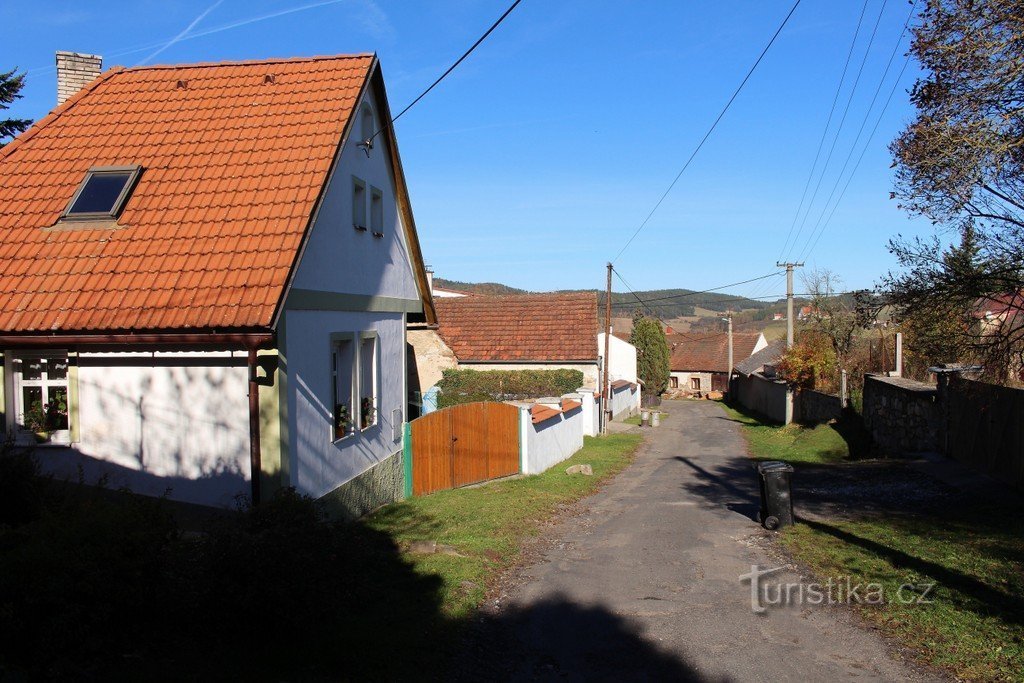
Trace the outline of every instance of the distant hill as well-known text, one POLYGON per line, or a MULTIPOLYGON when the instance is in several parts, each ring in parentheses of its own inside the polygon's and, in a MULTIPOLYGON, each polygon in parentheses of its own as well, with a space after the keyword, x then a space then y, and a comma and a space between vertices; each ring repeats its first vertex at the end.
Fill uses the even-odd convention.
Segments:
MULTIPOLYGON (((612 292, 613 317, 631 317, 634 310, 641 309, 654 312, 659 318, 666 319, 694 316, 696 307, 719 314, 728 310, 765 312, 778 306, 778 302, 766 302, 736 297, 732 294, 714 293, 697 293, 693 290, 683 289, 638 290, 635 297, 632 293, 612 292), (638 302, 637 298, 647 302, 646 307, 638 302)), ((438 287, 486 295, 526 294, 531 292, 498 283, 470 283, 435 277, 434 282, 438 287)), ((604 292, 595 290, 560 290, 564 292, 596 291, 603 312, 604 292)))
POLYGON ((444 279, 444 278, 435 277, 433 281, 435 286, 442 288, 468 292, 485 295, 493 295, 526 294, 531 292, 498 283, 469 283, 444 279))

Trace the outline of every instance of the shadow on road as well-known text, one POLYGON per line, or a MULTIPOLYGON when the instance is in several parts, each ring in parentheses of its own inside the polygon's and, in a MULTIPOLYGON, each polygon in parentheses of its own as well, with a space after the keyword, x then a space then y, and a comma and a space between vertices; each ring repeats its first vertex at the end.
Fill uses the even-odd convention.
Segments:
POLYGON ((473 626, 461 659, 456 665, 452 678, 456 680, 606 680, 611 681, 634 680, 698 681, 716 680, 701 675, 692 664, 664 651, 646 639, 635 625, 599 605, 581 605, 559 595, 527 608, 483 617, 473 626))
POLYGON ((682 456, 674 456, 674 460, 681 462, 692 470, 698 479, 685 481, 682 485, 682 489, 712 504, 720 506, 754 520, 760 508, 756 476, 752 461, 744 455, 731 458, 718 465, 711 471, 696 463, 693 459, 682 456))

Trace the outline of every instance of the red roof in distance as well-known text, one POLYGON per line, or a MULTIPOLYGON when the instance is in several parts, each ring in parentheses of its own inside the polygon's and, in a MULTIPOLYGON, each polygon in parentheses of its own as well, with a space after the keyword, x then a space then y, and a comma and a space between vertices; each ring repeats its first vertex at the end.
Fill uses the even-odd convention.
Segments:
POLYGON ((596 362, 598 325, 596 292, 573 293, 435 298, 439 327, 439 334, 461 362, 546 362, 587 363, 596 362))

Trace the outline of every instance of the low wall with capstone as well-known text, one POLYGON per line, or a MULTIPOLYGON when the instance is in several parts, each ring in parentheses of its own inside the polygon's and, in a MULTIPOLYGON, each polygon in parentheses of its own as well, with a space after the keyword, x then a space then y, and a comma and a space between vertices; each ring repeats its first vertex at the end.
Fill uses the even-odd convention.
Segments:
POLYGON ((905 378, 865 375, 863 402, 863 423, 875 443, 882 451, 894 454, 906 454, 941 451, 939 439, 942 428, 942 419, 935 386, 905 378))

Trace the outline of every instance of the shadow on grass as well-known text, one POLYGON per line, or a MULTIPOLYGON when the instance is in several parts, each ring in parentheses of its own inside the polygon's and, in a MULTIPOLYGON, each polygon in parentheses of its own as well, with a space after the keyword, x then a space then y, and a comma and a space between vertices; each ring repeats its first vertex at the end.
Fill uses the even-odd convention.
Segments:
MULTIPOLYGON (((446 612, 446 587, 442 577, 407 559, 393 537, 362 522, 336 523, 325 520, 313 502, 286 490, 254 510, 211 518, 201 533, 183 532, 166 500, 78 485, 50 486, 28 460, 9 461, 2 489, 20 503, 0 508, 0 680, 70 679, 83 680, 311 680, 503 679, 519 671, 531 676, 550 677, 551 671, 577 678, 605 678, 609 670, 661 679, 698 680, 689 664, 647 640, 637 627, 600 605, 582 605, 560 598, 508 613, 457 618, 446 612), (494 641, 509 645, 494 650, 494 641)), ((410 519, 406 523, 429 538, 438 532, 436 523, 410 519)))
MULTIPOLYGON (((907 569, 936 580, 944 588, 964 594, 977 603, 974 607, 964 606, 984 615, 997 616, 1006 623, 1024 624, 1024 601, 1020 593, 1011 593, 996 588, 970 575, 951 567, 921 558, 899 549, 856 534, 825 522, 802 518, 798 521, 817 531, 827 534, 842 542, 859 547, 885 560, 896 568, 907 569)), ((913 534, 921 534, 921 529, 904 529, 905 524, 890 518, 889 523, 901 530, 900 537, 906 538, 913 534)), ((946 520, 928 520, 943 527, 946 520)), ((929 522, 918 519, 916 524, 921 525, 929 522)), ((957 562, 963 559, 954 557, 950 562, 957 562)), ((980 552, 975 545, 974 552, 980 552)), ((970 533, 965 529, 964 534, 970 533)))

